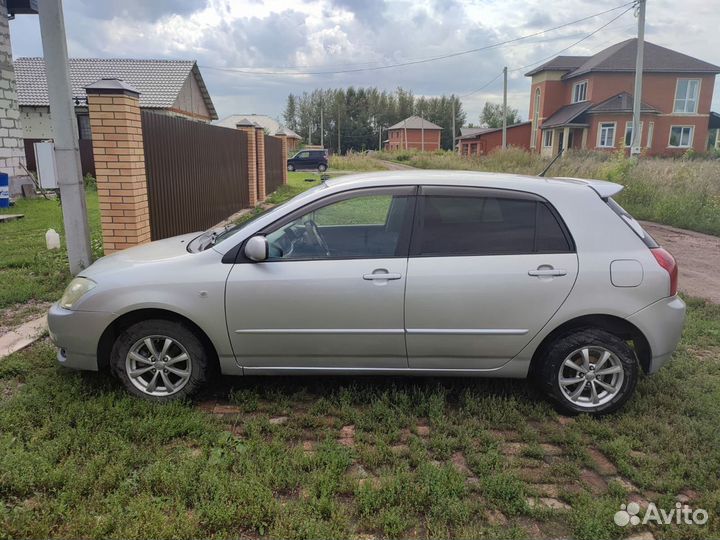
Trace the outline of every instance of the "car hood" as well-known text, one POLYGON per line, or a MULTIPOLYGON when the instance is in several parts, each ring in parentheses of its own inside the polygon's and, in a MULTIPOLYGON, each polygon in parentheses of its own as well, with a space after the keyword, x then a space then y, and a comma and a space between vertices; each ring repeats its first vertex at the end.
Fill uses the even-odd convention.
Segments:
POLYGON ((143 244, 126 249, 101 258, 81 273, 82 276, 91 278, 96 275, 111 270, 116 270, 133 266, 166 261, 192 255, 187 251, 188 243, 202 233, 196 232, 143 244))

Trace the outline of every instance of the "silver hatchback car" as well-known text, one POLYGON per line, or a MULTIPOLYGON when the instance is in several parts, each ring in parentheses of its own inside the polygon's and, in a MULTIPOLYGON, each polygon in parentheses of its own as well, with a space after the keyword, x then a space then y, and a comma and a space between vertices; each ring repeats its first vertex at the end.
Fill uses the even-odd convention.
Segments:
POLYGON ((49 314, 49 329, 62 365, 78 369, 111 371, 137 396, 158 401, 189 397, 217 370, 226 374, 376 374, 534 378, 565 411, 604 414, 620 408, 633 393, 640 371, 654 373, 670 358, 680 339, 686 307, 677 294, 677 263, 611 198, 623 188, 610 182, 462 172, 413 170, 359 175, 328 181, 241 225, 157 241, 101 258, 75 278, 49 314))

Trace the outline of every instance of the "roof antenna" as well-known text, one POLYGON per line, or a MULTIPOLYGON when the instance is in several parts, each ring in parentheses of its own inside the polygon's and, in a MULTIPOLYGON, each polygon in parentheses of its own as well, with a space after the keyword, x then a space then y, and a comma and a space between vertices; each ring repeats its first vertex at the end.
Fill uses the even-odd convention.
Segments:
POLYGON ((543 170, 538 176, 540 177, 544 177, 547 172, 551 167, 557 160, 563 154, 564 148, 560 148, 559 152, 543 170))

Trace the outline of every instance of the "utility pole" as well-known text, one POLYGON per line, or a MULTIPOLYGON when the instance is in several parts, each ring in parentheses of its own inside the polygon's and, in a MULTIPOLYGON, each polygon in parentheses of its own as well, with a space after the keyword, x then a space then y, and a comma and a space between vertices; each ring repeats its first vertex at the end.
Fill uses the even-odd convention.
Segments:
POLYGON ((504 67, 503 72, 503 107, 502 130, 502 148, 505 149, 507 148, 507 71, 507 67, 504 67))
POLYGON ((47 77, 50 110, 53 129, 54 150, 57 167, 69 264, 71 273, 75 275, 91 264, 91 248, 85 195, 80 158, 77 127, 69 77, 67 45, 61 0, 44 0, 38 3, 42 45, 47 77))
POLYGON ((340 115, 338 111, 337 130, 337 149, 338 155, 342 155, 341 148, 341 141, 340 120, 340 115))
POLYGON ((451 145, 451 149, 454 153, 455 149, 456 123, 455 125, 456 120, 455 95, 451 96, 452 104, 452 130, 451 145))
POLYGON ((378 138, 378 151, 381 151, 382 149, 382 125, 378 124, 379 131, 378 138))
POLYGON ((320 106, 320 144, 321 148, 324 148, 324 131, 323 110, 323 106, 322 101, 321 99, 320 106))
POLYGON ((409 149, 408 148, 407 133, 406 121, 405 119, 403 123, 404 131, 404 136, 405 150, 409 149))
POLYGON ((424 119, 421 115, 421 151, 423 152, 425 151, 424 144, 425 143, 424 136, 424 119))
POLYGON ((642 135, 640 125, 643 69, 644 55, 645 10, 646 8, 646 0, 638 0, 638 30, 636 60, 633 102, 632 136, 631 139, 631 155, 639 155, 641 152, 641 139, 642 135))

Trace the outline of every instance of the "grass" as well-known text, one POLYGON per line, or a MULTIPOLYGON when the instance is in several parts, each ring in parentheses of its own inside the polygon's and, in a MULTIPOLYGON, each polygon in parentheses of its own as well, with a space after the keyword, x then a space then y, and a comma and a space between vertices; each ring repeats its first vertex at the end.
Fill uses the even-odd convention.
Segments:
MULTIPOLYGON (((28 200, 19 199, 12 208, 0 212, 25 214, 23 219, 0 224, 0 294, 0 309, 28 300, 41 301, 53 301, 60 297, 70 277, 65 246, 62 211, 59 200, 48 200, 40 198, 28 200), (46 249, 45 232, 52 227, 60 234, 62 246, 60 250, 50 251, 46 249)), ((99 257, 102 252, 100 224, 97 195, 94 190, 89 190, 86 197, 94 255, 99 257)))
MULTIPOLYGON (((547 175, 603 179, 621 183, 626 187, 617 199, 634 217, 715 235, 720 235, 720 159, 707 157, 700 159, 690 155, 679 159, 657 158, 644 158, 639 161, 625 157, 622 153, 577 152, 570 153, 553 165, 547 175)), ((517 149, 510 149, 506 151, 497 151, 485 156, 466 158, 451 152, 424 153, 409 151, 382 153, 381 157, 421 168, 471 170, 537 175, 549 162, 548 158, 517 149)))
POLYGON ((392 378, 226 378, 200 399, 224 399, 238 410, 222 419, 186 402, 157 406, 130 397, 107 375, 67 371, 55 365, 53 348, 45 341, 0 362, 0 537, 215 538, 239 537, 326 538, 370 536, 434 538, 446 537, 523 538, 529 535, 599 540, 632 534, 615 526, 611 517, 628 498, 622 485, 612 484, 604 494, 593 495, 577 478, 591 463, 586 448, 599 448, 619 468, 617 473, 636 485, 648 499, 669 510, 683 488, 698 492, 692 507, 707 509, 712 519, 706 526, 669 525, 650 529, 657 538, 704 538, 720 536, 720 446, 716 443, 720 425, 720 307, 691 299, 687 327, 677 357, 657 374, 641 381, 635 397, 620 414, 599 420, 583 417, 561 426, 553 409, 523 381, 392 378), (559 497, 573 507, 569 512, 528 507, 527 498, 537 493, 540 485, 525 480, 523 474, 540 466, 550 482, 563 486, 559 497), (504 454, 503 436, 528 444, 519 456, 504 454), (470 483, 453 463, 460 453, 476 482, 470 483), (340 444, 341 427, 353 425, 353 445, 340 444), (544 456, 547 443, 563 449, 563 456, 544 456), (501 512, 510 521, 501 525, 489 518, 490 512, 501 512))
POLYGON ((330 171, 366 172, 382 170, 386 170, 388 168, 370 155, 358 153, 349 153, 345 155, 330 155, 329 166, 330 171))

